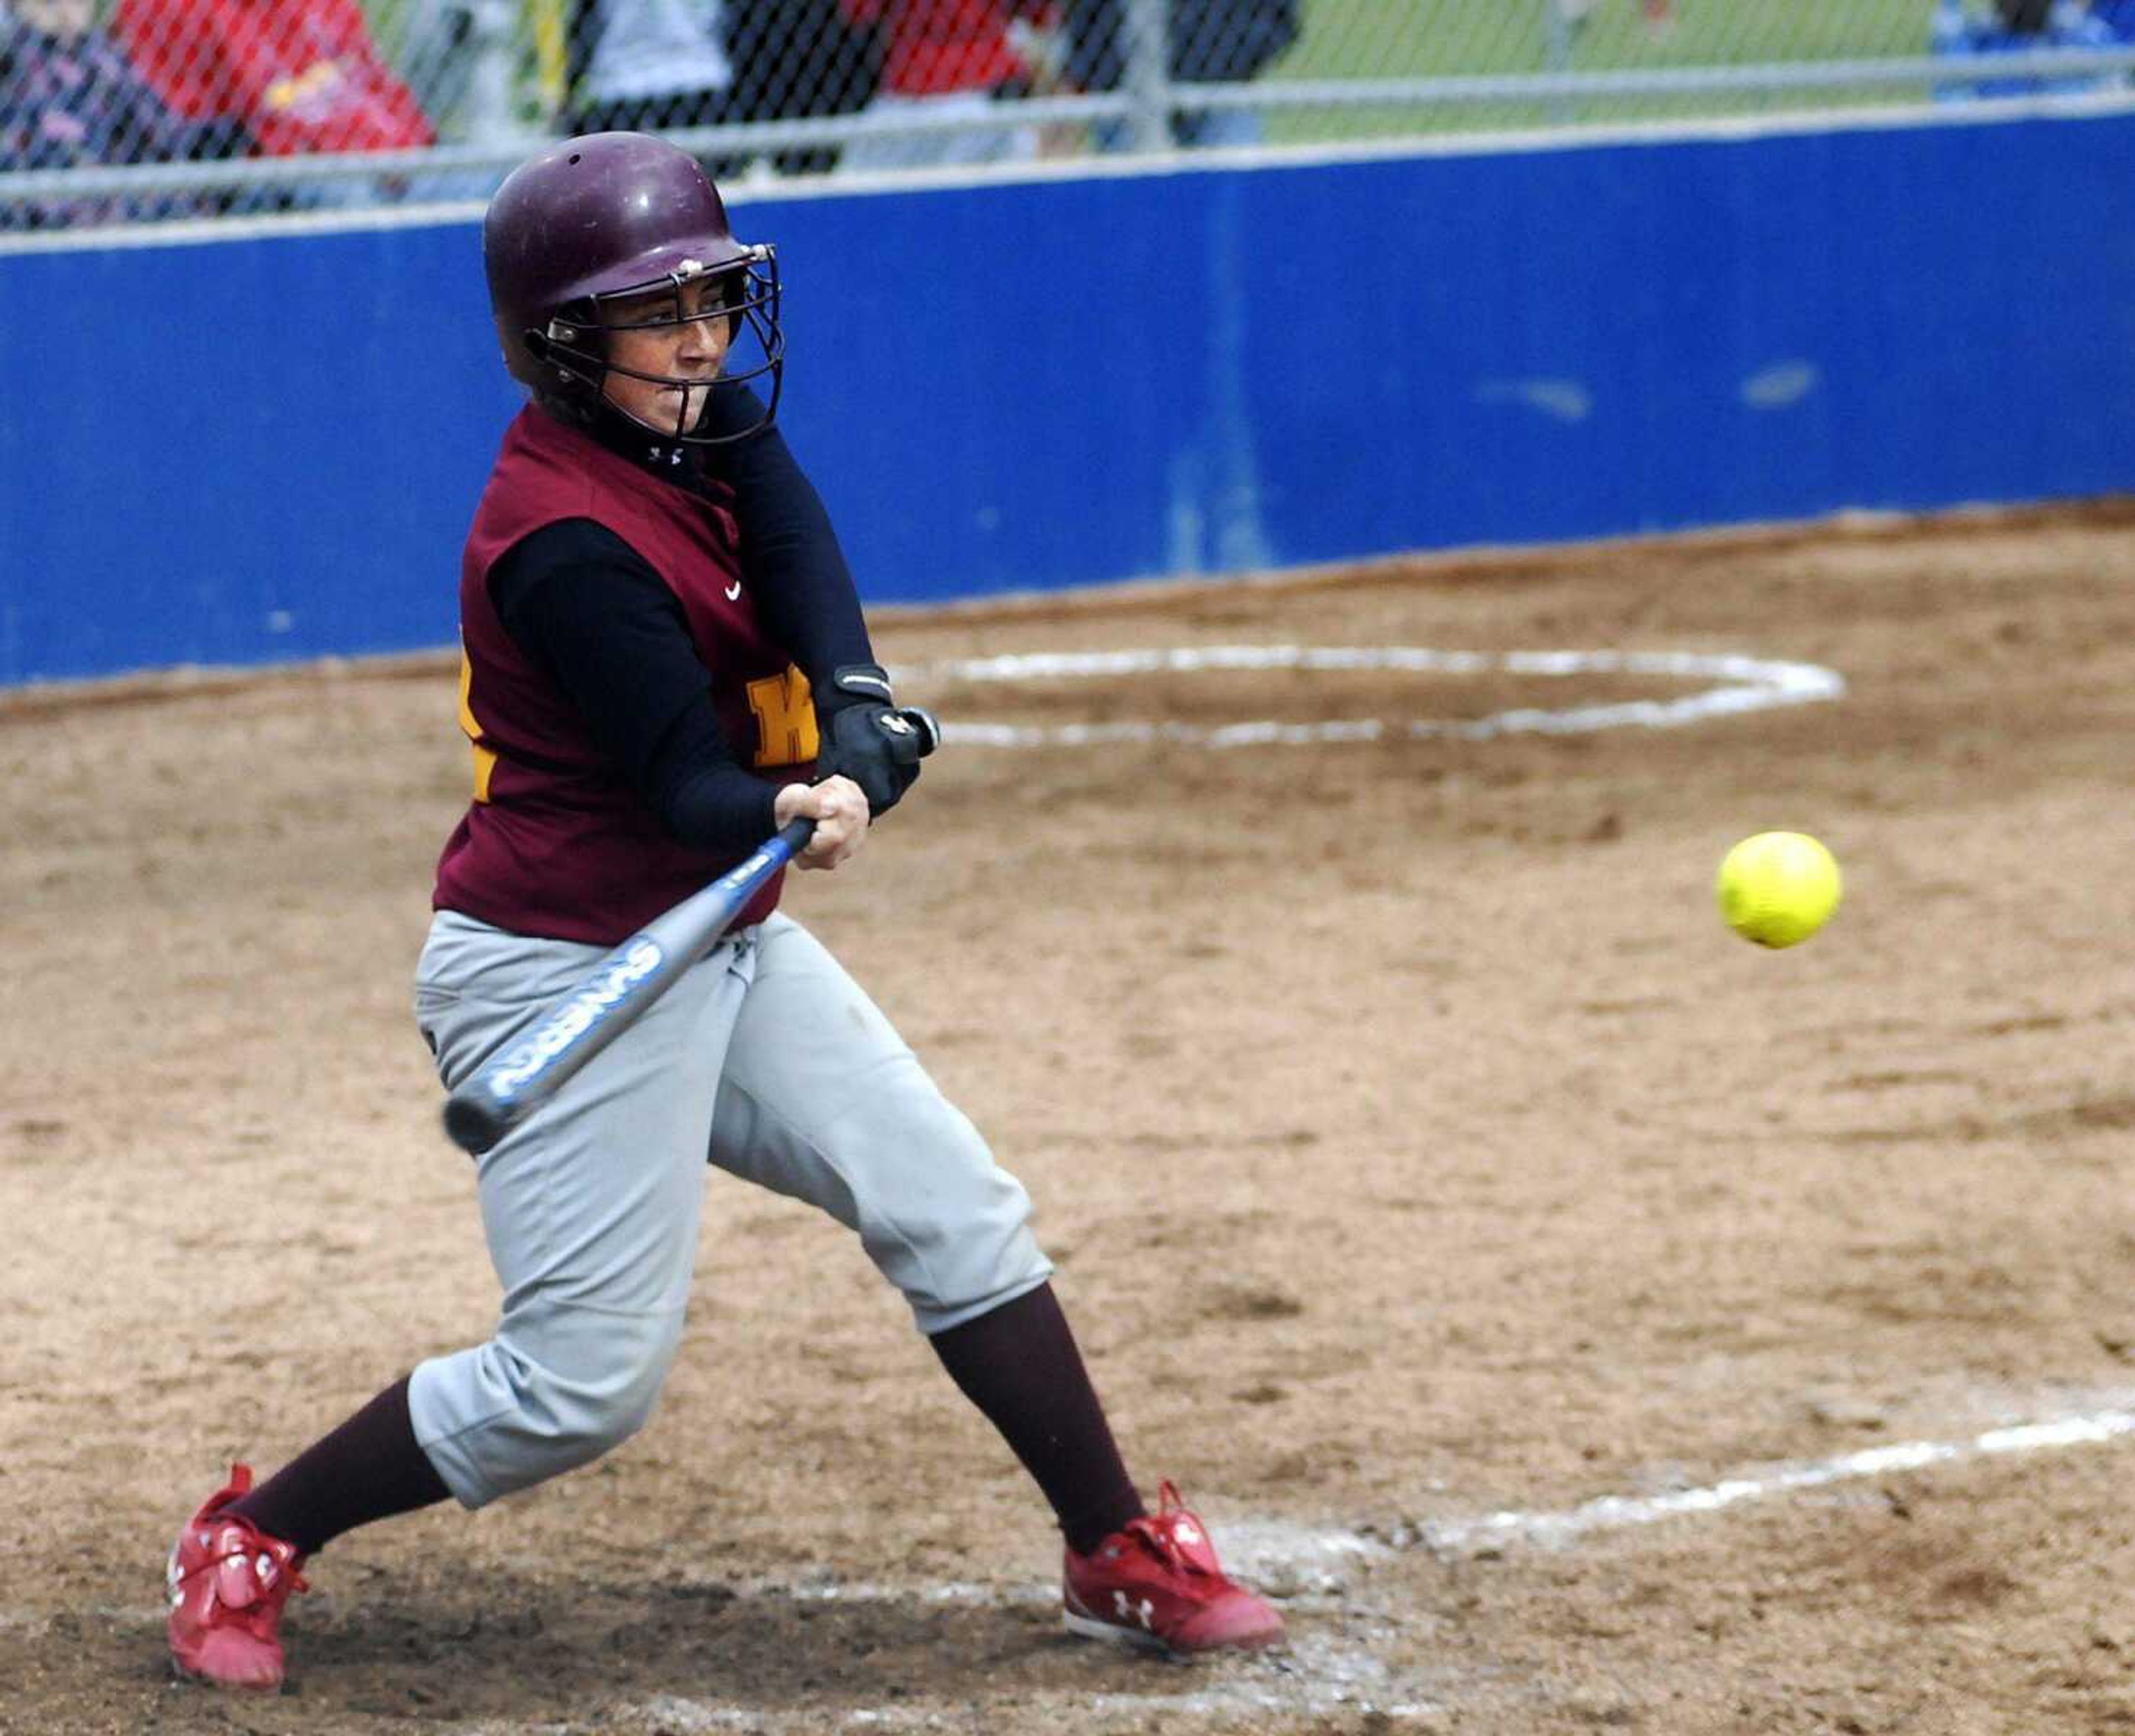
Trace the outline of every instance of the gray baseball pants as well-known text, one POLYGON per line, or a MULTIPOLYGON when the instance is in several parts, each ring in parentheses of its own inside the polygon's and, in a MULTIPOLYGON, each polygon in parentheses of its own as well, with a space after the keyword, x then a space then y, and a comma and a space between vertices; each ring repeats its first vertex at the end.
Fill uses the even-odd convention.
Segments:
MULTIPOLYGON (((598 1457, 644 1425, 680 1342, 698 1240, 706 1163, 817 1206, 858 1234, 879 1270, 904 1293, 922 1331, 937 1334, 985 1313, 1046 1282, 1052 1270, 1026 1227, 1029 1199, 864 993, 805 928, 777 914, 724 940, 544 1106, 476 1161, 487 1241, 503 1292, 501 1315, 488 1342, 420 1363, 411 1377, 409 1401, 417 1438, 458 1500, 472 1508, 598 1457)), ((518 1035, 605 953, 602 948, 516 936, 448 911, 436 916, 417 971, 416 1016, 448 1091, 518 1035)))

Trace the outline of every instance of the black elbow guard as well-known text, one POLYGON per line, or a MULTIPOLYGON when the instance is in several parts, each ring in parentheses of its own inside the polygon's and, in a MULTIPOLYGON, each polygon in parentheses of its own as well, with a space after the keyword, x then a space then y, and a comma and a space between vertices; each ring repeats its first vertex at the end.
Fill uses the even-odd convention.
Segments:
POLYGON ((817 761, 819 776, 843 775, 860 787, 874 816, 879 816, 893 806, 919 775, 921 757, 933 744, 895 705, 888 673, 877 665, 852 665, 836 670, 829 692, 819 695, 816 706, 821 744, 817 761))

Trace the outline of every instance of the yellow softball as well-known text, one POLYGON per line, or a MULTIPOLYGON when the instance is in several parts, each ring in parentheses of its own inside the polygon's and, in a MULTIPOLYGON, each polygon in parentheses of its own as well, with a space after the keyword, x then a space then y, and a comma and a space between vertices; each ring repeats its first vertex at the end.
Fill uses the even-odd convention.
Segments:
POLYGON ((1716 890, 1721 914, 1731 927, 1746 939, 1772 948, 1790 947, 1813 935, 1828 919, 1840 903, 1842 887, 1840 870, 1831 852, 1816 838, 1800 832, 1767 832, 1744 839, 1728 851, 1719 869, 1716 890))

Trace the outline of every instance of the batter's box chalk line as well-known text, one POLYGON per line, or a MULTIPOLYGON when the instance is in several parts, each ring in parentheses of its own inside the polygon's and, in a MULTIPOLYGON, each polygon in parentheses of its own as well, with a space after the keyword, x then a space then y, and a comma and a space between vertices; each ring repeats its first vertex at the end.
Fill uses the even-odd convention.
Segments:
POLYGON ((1836 700, 1847 691, 1842 676, 1818 665, 1726 654, 1596 649, 1489 652, 1412 647, 1324 647, 1239 645, 1000 655, 915 665, 896 672, 899 682, 946 679, 985 684, 1231 672, 1399 672, 1460 676, 1499 673, 1523 676, 1632 676, 1718 683, 1672 699, 1509 710, 1471 719, 1339 720, 1297 723, 1252 720, 1219 725, 1128 720, 1038 726, 980 721, 950 722, 943 733, 950 743, 1006 748, 1164 742, 1215 748, 1375 741, 1393 738, 1481 740, 1512 735, 1576 735, 1624 727, 1673 728, 1724 715, 1836 700))
MULTIPOLYGON (((1986 1459, 2114 1443, 2135 1434, 2135 1409, 2112 1407, 2001 1427, 1965 1438, 1893 1443, 1825 1458, 1749 1467, 1705 1486, 1646 1496, 1606 1496, 1566 1510, 1501 1512, 1404 1524, 1386 1530, 1325 1530, 1273 1520, 1232 1520, 1218 1526, 1227 1567, 1283 1602, 1320 1599, 1314 1610, 1338 1618, 1300 1622, 1287 1647, 1261 1657, 1224 1660, 1174 1691, 1100 1693, 1079 1701, 1087 1711, 1125 1716, 1376 1714, 1392 1722, 1435 1722, 1447 1714, 1424 1676, 1391 1665, 1360 1628, 1387 1629, 1395 1618, 1348 1596, 1355 1565, 1421 1549, 1450 1557, 1490 1556, 1518 1544, 1564 1549, 1595 1533, 1722 1513, 1740 1505, 1852 1481, 1986 1459)), ((1034 1582, 1009 1588, 957 1582, 924 1591, 820 1575, 800 1580, 752 1580, 737 1588, 748 1594, 856 1603, 931 1601, 999 1605, 1057 1603, 1058 1584, 1034 1582)), ((793 1725, 779 1712, 695 1704, 669 1696, 656 1705, 668 1729, 747 1729, 781 1736, 793 1725)), ((835 1715, 839 1729, 903 1729, 943 1728, 939 1704, 854 1708, 835 1715)), ((2116 1394, 2118 1405, 2135 1404, 2135 1394, 2116 1394)))
POLYGON ((1502 1511, 1471 1519, 1426 1522, 1406 1528, 1389 1540, 1389 1547, 1421 1546, 1446 1554, 1476 1555, 1517 1542, 1563 1546, 1590 1533, 1633 1527, 1682 1516, 1709 1515, 1750 1502, 1855 1481, 1922 1471, 1970 1461, 2111 1443, 2135 1433, 2135 1409, 2110 1409, 1992 1429, 1968 1439, 1894 1443, 1824 1459, 1768 1466, 1731 1475, 1711 1485, 1643 1496, 1605 1496, 1565 1511, 1547 1512, 1502 1511))
MULTIPOLYGON (((1104 1694, 1078 1703, 1104 1714, 1136 1716, 1372 1712, 1397 1723, 1436 1724, 1447 1710, 1431 1697, 1431 1682, 1390 1664, 1372 1641, 1398 1618, 1348 1595, 1355 1566, 1416 1550, 1472 1559, 1519 1545, 1567 1548, 1596 1533, 1720 1514, 1745 1504, 1879 1477, 1928 1472, 1945 1465, 2122 1443, 2135 1433, 2135 1393, 2112 1393, 2108 1407, 2004 1426, 1963 1438, 1891 1443, 1832 1457, 1748 1467, 1705 1486, 1644 1496, 1607 1496, 1561 1511, 1505 1511, 1363 1530, 1314 1528, 1283 1520, 1231 1520, 1218 1526, 1227 1566, 1283 1601, 1321 1600, 1280 1651, 1192 1668, 1176 1691, 1104 1694)), ((666 1693, 615 1708, 606 1726, 617 1732, 738 1731, 777 1736, 804 1731, 969 1729, 961 1711, 944 1712, 942 1701, 826 1710, 736 1705, 666 1693)), ((743 1579, 733 1588, 743 1597, 856 1603, 1056 1604, 1057 1581, 1008 1586, 960 1582, 917 1588, 819 1574, 743 1579)), ((487 1721, 453 1726, 448 1736, 526 1736, 582 1727, 487 1721)), ((122 1608, 98 1605, 90 1612, 123 1626, 161 1626, 162 1606, 122 1608)), ((0 1612, 0 1628, 45 1629, 51 1617, 0 1612)))

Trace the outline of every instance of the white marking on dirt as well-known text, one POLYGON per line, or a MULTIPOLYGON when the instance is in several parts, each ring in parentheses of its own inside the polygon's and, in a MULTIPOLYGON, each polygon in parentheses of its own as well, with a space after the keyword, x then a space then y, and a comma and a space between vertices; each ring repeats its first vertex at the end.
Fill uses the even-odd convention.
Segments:
POLYGON ((1897 1443, 1820 1460, 1749 1470, 1706 1486, 1642 1497, 1607 1496, 1556 1513, 1500 1512, 1471 1520, 1426 1522, 1416 1529, 1414 1541, 1436 1550, 1467 1554, 1515 1540, 1559 1545, 1590 1532, 1626 1528, 1680 1516, 1716 1512, 1745 1502, 1849 1481, 1984 1458, 2108 1443, 2135 1433, 2135 1410, 2113 1409, 1995 1429, 1964 1441, 1897 1443))
POLYGON ((1033 1583, 1005 1593, 1000 1588, 971 1582, 946 1582, 917 1590, 870 1581, 842 1581, 825 1574, 799 1582, 766 1578, 742 1581, 736 1588, 740 1595, 782 1598, 796 1602, 841 1602, 858 1603, 919 1601, 931 1603, 993 1604, 1010 1601, 1031 1601, 1043 1596, 1058 1596, 1058 1588, 1033 1583))
POLYGON ((1222 1558, 1227 1569, 1268 1595, 1279 1599, 1339 1593, 1346 1589, 1357 1562, 1391 1553, 1386 1542, 1349 1531, 1315 1529, 1290 1522, 1262 1520, 1228 1522, 1219 1527, 1222 1558))
POLYGON ((982 684, 1230 672, 1398 672, 1458 676, 1497 672, 1542 679, 1592 675, 1717 682, 1678 697, 1550 708, 1518 708, 1468 719, 1339 720, 1290 723, 1261 719, 1219 725, 1135 720, 1045 725, 966 720, 945 725, 946 740, 971 745, 1013 748, 1164 742, 1212 748, 1377 741, 1390 735, 1479 740, 1513 734, 1575 735, 1623 727, 1673 728, 1715 717, 1839 699, 1847 689, 1842 676, 1820 665, 1728 654, 1596 649, 1486 652, 1416 647, 1319 647, 1243 645, 1080 652, 1026 653, 946 661, 900 671, 899 680, 947 679, 982 684))
POLYGON ((764 1729, 763 1719, 757 1713, 741 1709, 709 1705, 674 1695, 660 1695, 635 1709, 657 1729, 673 1736, 676 1734, 736 1729, 751 1730, 764 1729))
POLYGON ((1895 1443, 1828 1458, 1747 1468, 1707 1486, 1643 1496, 1608 1496, 1557 1511, 1502 1511, 1471 1518, 1427 1520, 1402 1525, 1383 1535, 1341 1530, 1309 1531, 1283 1525, 1251 1523, 1222 1527, 1226 1554, 1243 1577, 1274 1587, 1282 1574, 1298 1575, 1308 1589, 1339 1590, 1341 1578, 1327 1564, 1381 1556, 1419 1547, 1440 1554, 1472 1555, 1518 1542, 1561 1547, 1585 1535, 1723 1511, 1737 1505, 1842 1483, 1982 1459, 2110 1443, 2135 1434, 2135 1409, 2113 1409, 1992 1429, 1967 1440, 1895 1443))
MULTIPOLYGON (((1372 1652, 1316 1632, 1299 1635, 1281 1651, 1183 1665, 1145 1657, 1144 1666, 1187 1684, 1170 1691, 1135 1692, 1101 1691, 1073 1695, 1078 1710, 1144 1716, 1158 1714, 1224 1716, 1258 1714, 1327 1715, 1344 1710, 1375 1712, 1392 1720, 1431 1717, 1440 1712, 1372 1652)), ((738 1729, 774 1733, 830 1728, 898 1729, 961 1727, 961 1720, 945 1718, 941 1701, 793 1712, 772 1708, 715 1704, 664 1694, 617 1709, 617 1729, 696 1731, 738 1729)))
MULTIPOLYGON (((1995 1428, 1966 1439, 1895 1443, 1821 1459, 1749 1467, 1707 1486, 1643 1496, 1609 1496, 1558 1511, 1504 1511, 1403 1525, 1385 1535, 1250 1519, 1218 1525, 1227 1566, 1279 1598, 1344 1594, 1351 1565, 1421 1548, 1443 1554, 1472 1555, 1520 1543, 1563 1547, 1589 1534, 1720 1512, 1745 1503, 1845 1482, 1973 1461, 2114 1443, 2135 1434, 2135 1409, 2113 1408, 1995 1428)), ((1214 1661, 1215 1679, 1176 1693, 1098 1693, 1081 1702, 1097 1709, 1140 1715, 1368 1711, 1395 1721, 1435 1719, 1445 1713, 1372 1650, 1309 1627, 1278 1652, 1214 1661)), ((945 1715, 937 1704, 798 1711, 706 1704, 670 1694, 616 1709, 619 1729, 782 1732, 835 1726, 865 1729, 941 1729, 945 1715)), ((1003 1587, 954 1581, 922 1589, 814 1574, 801 1581, 754 1578, 735 1584, 740 1596, 854 1603, 1051 1603, 1059 1597, 1057 1583, 1032 1581, 1003 1587)), ((91 1613, 123 1627, 162 1622, 163 1609, 94 1606, 91 1613)), ((46 1629, 51 1617, 2 1612, 0 1628, 46 1629)), ((527 1728, 485 1721, 453 1727, 458 1736, 487 1736, 527 1728)), ((1353 1621, 1362 1611, 1348 1605, 1343 1619, 1353 1621)))

